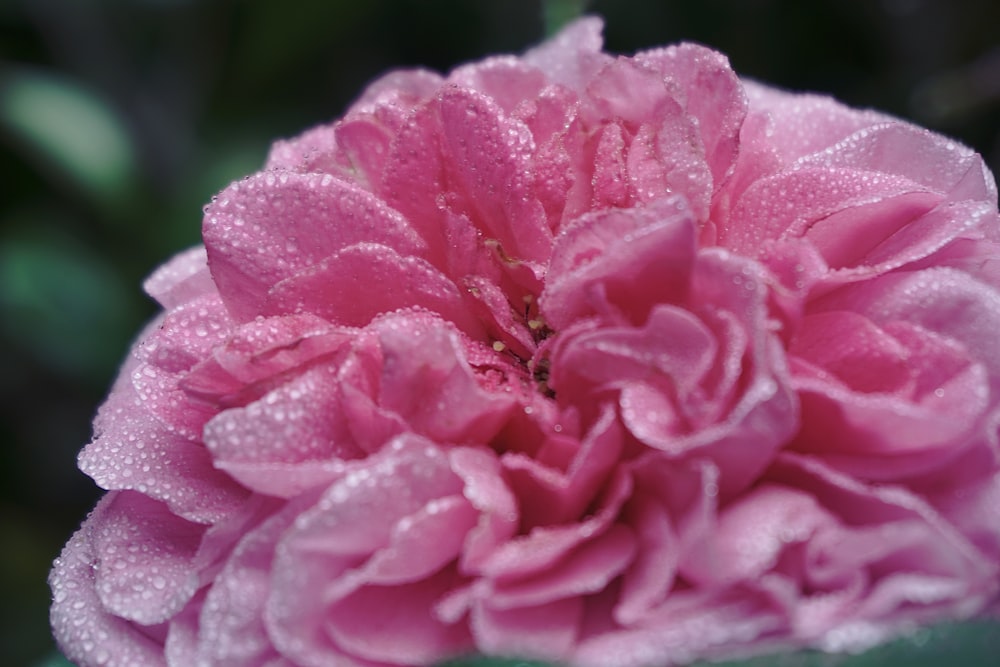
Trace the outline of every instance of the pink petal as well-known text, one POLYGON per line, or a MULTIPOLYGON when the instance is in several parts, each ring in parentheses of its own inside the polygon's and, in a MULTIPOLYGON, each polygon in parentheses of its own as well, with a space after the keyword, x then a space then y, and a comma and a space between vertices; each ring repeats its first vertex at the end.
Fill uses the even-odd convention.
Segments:
POLYGON ((204 295, 216 293, 208 269, 206 252, 203 246, 197 246, 179 254, 155 271, 143 284, 144 290, 165 308, 170 309, 204 295))
POLYGON ((321 126, 314 128, 291 140, 275 142, 270 152, 264 170, 287 170, 304 173, 328 174, 346 182, 353 183, 368 191, 375 191, 380 182, 391 140, 390 130, 373 118, 363 116, 343 120, 332 126, 321 126))
POLYGON ((336 152, 336 127, 324 125, 308 129, 298 136, 291 139, 276 141, 270 148, 265 164, 265 170, 311 171, 303 167, 308 162, 314 162, 317 156, 328 156, 336 152))
POLYGON ((340 411, 335 367, 321 366, 307 371, 287 384, 273 390, 249 405, 223 411, 205 425, 204 442, 217 467, 232 475, 248 488, 261 493, 291 498, 312 487, 330 482, 341 473, 343 461, 360 457, 365 453, 355 443, 340 411))
POLYGON ((623 517, 633 529, 636 537, 636 557, 623 574, 619 598, 612 612, 614 620, 626 626, 640 622, 671 595, 681 558, 714 530, 718 487, 718 468, 704 461, 684 464, 678 464, 658 455, 646 455, 630 465, 636 490, 625 507, 623 517))
POLYGON ((497 433, 513 407, 513 401, 506 395, 485 391, 469 365, 460 335, 441 321, 425 314, 410 313, 395 315, 380 319, 372 326, 378 333, 381 345, 382 365, 378 398, 380 406, 397 414, 415 431, 437 442, 489 442, 497 433), (421 392, 414 392, 414 387, 426 388, 421 392))
POLYGON ((227 476, 214 468, 210 455, 202 446, 177 435, 135 405, 134 397, 125 391, 111 395, 95 422, 95 439, 81 452, 78 463, 81 469, 106 490, 132 490, 167 504, 173 512, 191 521, 208 524, 217 521, 231 512, 244 500, 247 492, 227 476))
POLYGON ((678 106, 672 113, 658 115, 656 121, 642 125, 629 148, 627 164, 631 188, 636 202, 653 203, 673 193, 682 194, 698 222, 703 223, 708 220, 713 188, 713 180, 697 134, 697 129, 690 118, 685 116, 678 106))
POLYGON ((554 525, 574 521, 582 515, 614 469, 623 449, 623 431, 612 408, 605 404, 598 419, 579 443, 570 440, 569 445, 573 450, 572 458, 564 469, 545 460, 543 456, 532 457, 516 452, 505 453, 501 459, 511 488, 521 503, 521 525, 523 530, 539 526, 554 525))
POLYGON ((79 664, 102 664, 115 667, 137 664, 159 667, 166 665, 163 649, 154 632, 105 609, 98 595, 94 565, 98 560, 92 535, 93 527, 104 517, 108 506, 114 502, 116 494, 108 494, 98 504, 87 521, 71 538, 55 562, 49 581, 54 596, 51 617, 54 637, 67 658, 79 664))
POLYGON ((685 578, 698 586, 709 588, 722 584, 757 579, 775 567, 781 554, 793 544, 810 541, 816 532, 836 522, 809 494, 780 487, 761 486, 742 496, 738 500, 721 511, 713 532, 692 550, 685 554, 682 570, 685 578))
MULTIPOLYGON (((294 527, 283 536, 273 568, 273 593, 268 601, 267 622, 276 645, 283 654, 307 664, 328 661, 341 651, 324 620, 337 600, 345 600, 374 573, 366 569, 384 567, 378 563, 406 565, 405 561, 377 555, 384 548, 392 549, 393 535, 406 536, 406 523, 423 510, 430 521, 430 506, 438 499, 461 494, 461 482, 450 470, 441 451, 428 442, 415 437, 402 436, 377 454, 353 466, 352 470, 329 487, 315 506, 301 514, 294 527), (327 582, 317 589, 316 581, 327 582)), ((413 553, 415 566, 433 568, 433 564, 457 555, 455 546, 428 543, 413 553)), ((466 524, 466 528, 453 527, 457 537, 472 524, 466 524)))
POLYGON ((337 324, 362 327, 380 314, 408 307, 421 307, 438 313, 473 337, 482 337, 482 325, 468 313, 459 290, 452 282, 426 261, 414 256, 401 255, 388 246, 367 243, 346 247, 305 271, 282 281, 272 289, 265 306, 267 312, 278 314, 307 311, 328 319, 337 324))
POLYGON ((554 565, 553 569, 539 576, 507 581, 497 586, 489 597, 483 600, 483 604, 492 609, 521 609, 534 607, 560 599, 571 599, 603 590, 630 564, 635 554, 635 537, 630 529, 622 525, 613 525, 604 533, 580 545, 554 565))
POLYGON ((827 149, 799 160, 800 165, 853 169, 898 175, 933 191, 949 195, 949 200, 972 199, 996 205, 996 186, 980 156, 970 149, 942 136, 903 122, 886 122, 856 132, 827 149))
POLYGON ((464 197, 463 207, 481 230, 497 239, 510 257, 532 261, 546 261, 551 247, 551 235, 540 204, 532 195, 528 173, 532 140, 527 128, 513 118, 505 118, 490 100, 457 87, 447 87, 439 95, 439 105, 442 127, 442 147, 448 154, 447 165, 456 187, 464 197))
POLYGON ((672 118, 683 118, 684 112, 655 63, 647 63, 640 59, 620 57, 606 65, 588 84, 587 92, 595 108, 591 113, 595 121, 600 118, 614 118, 625 124, 633 133, 642 125, 662 121, 664 116, 672 118))
POLYGON ((217 294, 207 294, 179 305, 169 311, 156 328, 140 340, 133 350, 133 355, 140 360, 171 375, 187 370, 204 358, 218 345, 226 340, 234 324, 217 294))
POLYGON ((581 91, 584 84, 608 58, 601 50, 603 43, 602 35, 603 21, 595 17, 586 17, 569 23, 557 34, 541 44, 526 52, 523 58, 526 62, 542 70, 550 80, 581 91))
POLYGON ((192 561, 205 528, 171 514, 165 505, 134 492, 117 493, 103 506, 101 516, 93 519, 90 535, 94 550, 95 584, 98 596, 105 609, 124 618, 148 625, 165 621, 179 611, 196 591, 199 583, 192 561))
POLYGON ((541 92, 537 99, 523 102, 513 114, 527 126, 537 147, 534 153, 532 172, 535 192, 544 209, 550 228, 556 232, 563 220, 565 211, 571 211, 569 218, 576 217, 578 211, 585 210, 590 203, 589 188, 584 173, 586 136, 577 116, 578 100, 572 92, 560 86, 549 86, 541 92), (588 189, 587 197, 583 196, 583 189, 588 189), (571 193, 575 193, 571 202, 571 193))
POLYGON ((203 232, 213 277, 226 304, 236 317, 246 322, 259 313, 269 289, 284 279, 297 274, 345 247, 364 242, 383 244, 407 255, 420 254, 424 244, 401 216, 380 200, 354 186, 328 176, 287 172, 267 172, 233 184, 206 208, 203 232))
POLYGON ((751 111, 766 111, 771 115, 772 121, 769 134, 769 141, 786 163, 827 148, 859 130, 895 120, 888 116, 872 111, 853 109, 824 96, 791 93, 744 80, 743 85, 749 99, 751 111))
MULTIPOLYGON (((466 277, 464 284, 470 297, 468 305, 483 323, 491 338, 509 348, 511 353, 521 358, 531 358, 536 347, 533 334, 525 320, 524 310, 515 310, 510 301, 507 292, 496 283, 480 277, 466 277)), ((530 291, 524 297, 531 297, 530 291)), ((527 305, 522 296, 522 304, 527 305)))
POLYGON ((637 58, 658 63, 663 73, 678 84, 687 113, 697 119, 697 127, 716 190, 731 173, 739 148, 739 135, 749 105, 742 84, 730 67, 728 59, 720 53, 696 44, 682 44, 677 46, 638 54, 637 58))
POLYGON ((819 367, 796 361, 796 380, 802 401, 803 428, 796 438, 795 448, 816 453, 841 470, 849 471, 863 479, 891 480, 934 472, 940 480, 950 479, 961 460, 986 441, 983 423, 990 393, 986 369, 969 357, 969 351, 958 342, 902 321, 888 321, 880 329, 860 315, 832 311, 808 316, 802 334, 809 340, 797 340, 793 349, 805 351, 819 367), (833 333, 838 342, 827 341, 826 332, 833 333))
POLYGON ((679 545, 669 518, 650 498, 637 494, 630 501, 625 514, 627 524, 633 528, 636 542, 636 553, 632 562, 623 574, 620 600, 614 611, 614 619, 624 625, 630 625, 639 621, 655 606, 663 600, 673 586, 679 555, 679 545))
POLYGON ((327 627, 332 638, 352 654, 368 660, 394 664, 431 664, 469 652, 473 645, 468 628, 463 623, 445 624, 434 618, 430 611, 441 592, 450 586, 452 575, 446 571, 412 583, 386 587, 366 587, 333 605, 328 616, 327 627))
POLYGON ((767 239, 777 239, 789 236, 804 236, 817 245, 827 262, 837 266, 857 264, 883 241, 903 227, 929 211, 941 200, 940 196, 903 177, 855 169, 819 169, 806 167, 758 181, 745 192, 734 209, 727 226, 720 229, 720 242, 745 254, 756 255, 754 248, 767 239), (870 230, 860 237, 857 230, 862 228, 870 230))
POLYGON ((456 448, 449 452, 451 467, 464 483, 463 495, 480 513, 478 524, 470 530, 460 557, 460 572, 467 573, 477 571, 483 562, 495 549, 514 536, 518 528, 518 513, 517 500, 508 487, 497 458, 491 451, 467 448, 456 448))
POLYGON ((786 452, 780 456, 771 478, 794 487, 806 488, 820 504, 836 514, 841 522, 849 526, 867 526, 899 522, 920 526, 921 539, 912 545, 902 542, 895 547, 904 553, 895 566, 884 571, 890 574, 899 569, 934 573, 966 581, 973 588, 992 577, 997 571, 997 564, 989 561, 974 546, 923 499, 899 486, 870 486, 837 472, 815 459, 786 452))
POLYGON ((768 637, 787 631, 788 623, 780 606, 767 594, 748 595, 743 591, 690 591, 673 595, 661 607, 634 626, 583 639, 572 655, 572 663, 586 667, 599 667, 610 664, 626 667, 643 667, 650 664, 687 664, 700 657, 723 658, 733 655, 745 657, 750 647, 767 652, 768 637))
POLYGON ((618 474, 610 480, 598 504, 598 509, 587 518, 576 523, 533 528, 528 534, 517 536, 501 546, 484 562, 479 574, 502 585, 505 581, 517 581, 545 572, 581 545, 608 530, 631 490, 631 482, 626 476, 618 474))
POLYGON ((940 488, 931 490, 927 493, 930 502, 951 524, 955 526, 965 535, 985 554, 994 554, 994 560, 1000 563, 1000 532, 996 532, 996 526, 1000 524, 1000 476, 983 474, 989 467, 992 457, 992 452, 984 452, 985 456, 980 456, 978 461, 970 461, 971 467, 975 470, 977 479, 949 488, 940 488))
POLYGON ((274 547, 283 532, 289 528, 301 507, 293 503, 284 511, 253 526, 229 554, 224 567, 214 579, 205 599, 200 615, 197 653, 203 660, 220 667, 265 666, 278 655, 268 635, 264 622, 263 614, 271 588, 271 567, 274 556, 274 547))
POLYGON ((519 58, 508 56, 497 56, 457 68, 448 76, 447 82, 455 84, 463 88, 475 90, 486 94, 506 113, 513 111, 522 101, 535 99, 546 84, 546 78, 540 71, 532 67, 519 58))
POLYGON ((583 609, 583 600, 579 598, 567 598, 528 608, 506 609, 495 609, 486 605, 476 608, 472 613, 471 626, 477 648, 487 654, 525 656, 541 659, 562 660, 568 656, 577 640, 583 609))
POLYGON ((259 317, 230 331, 225 343, 216 347, 179 382, 182 389, 192 396, 221 408, 244 404, 257 398, 274 386, 283 382, 296 371, 303 370, 314 364, 334 359, 344 352, 355 331, 331 326, 329 322, 310 314, 268 317, 259 317))
POLYGON ((592 314, 613 316, 620 313, 634 324, 642 324, 654 303, 674 300, 684 294, 694 255, 694 231, 689 212, 681 199, 672 198, 640 209, 599 211, 581 218, 560 234, 553 249, 553 256, 540 306, 546 322, 555 329, 565 328, 574 321, 592 314))
POLYGON ((397 70, 389 72, 369 83, 359 98, 352 105, 350 113, 364 113, 376 107, 397 105, 412 106, 431 97, 440 87, 444 80, 438 73, 425 69, 416 68, 407 70, 397 70))
POLYGON ((905 394, 913 390, 907 349, 889 334, 876 326, 867 318, 852 312, 836 311, 806 316, 796 334, 791 350, 794 354, 822 368, 853 388, 863 392, 901 392, 905 394))
MULTIPOLYGON (((916 219, 912 220, 871 250, 862 265, 854 268, 841 268, 836 277, 841 280, 859 277, 864 278, 931 257, 943 248, 949 249, 964 241, 963 237, 974 235, 977 231, 991 225, 996 216, 996 209, 986 204, 966 202, 940 204, 932 210, 916 219)), ((966 269, 973 275, 980 273, 992 260, 973 260, 969 259, 964 260, 973 264, 966 269)), ((943 254, 933 263, 939 265, 949 265, 943 254)), ((981 247, 978 252, 991 252, 981 247)))
POLYGON ((840 309, 861 312, 880 325, 900 320, 952 339, 975 353, 976 360, 984 364, 989 374, 991 387, 1000 389, 1000 349, 995 344, 995 333, 1000 327, 1000 293, 995 288, 970 278, 967 274, 947 268, 931 268, 922 271, 899 272, 867 281, 863 289, 845 289, 817 302, 817 310, 840 309))
POLYGON ((205 592, 203 588, 190 600, 186 606, 169 621, 166 638, 164 643, 163 650, 168 664, 197 664, 197 650, 198 618, 205 596, 205 592))
POLYGON ((609 123, 600 133, 595 153, 594 173, 592 178, 593 194, 592 207, 596 209, 619 207, 626 207, 631 199, 628 187, 628 176, 625 157, 625 141, 621 126, 615 123, 609 123))

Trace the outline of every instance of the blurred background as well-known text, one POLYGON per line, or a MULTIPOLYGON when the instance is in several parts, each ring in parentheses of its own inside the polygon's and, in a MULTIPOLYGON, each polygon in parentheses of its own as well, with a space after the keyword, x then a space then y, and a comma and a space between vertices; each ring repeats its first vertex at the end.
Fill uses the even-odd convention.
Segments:
POLYGON ((579 8, 605 16, 607 49, 625 53, 678 40, 695 40, 726 52, 737 72, 784 87, 828 92, 853 105, 877 107, 953 136, 981 151, 995 172, 1000 161, 1000 7, 995 0, 836 0, 566 1, 544 4, 539 0, 335 0, 322 3, 215 0, 0 0, 0 540, 0 661, 4 665, 42 666, 54 654, 47 623, 49 595, 45 580, 51 562, 96 499, 99 492, 75 467, 75 454, 90 438, 90 422, 134 333, 155 310, 139 289, 143 278, 171 254, 198 242, 202 204, 230 181, 258 169, 272 140, 337 117, 370 79, 393 67, 421 65, 444 71, 485 54, 520 51, 542 38, 548 27, 579 8))

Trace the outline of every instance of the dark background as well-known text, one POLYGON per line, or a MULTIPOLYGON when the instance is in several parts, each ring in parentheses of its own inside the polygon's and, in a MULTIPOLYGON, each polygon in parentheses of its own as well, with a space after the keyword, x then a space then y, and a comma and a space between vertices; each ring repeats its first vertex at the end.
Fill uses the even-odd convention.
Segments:
MULTIPOLYGON (((140 292, 141 279, 171 254, 198 241, 201 207, 215 191, 261 165, 270 141, 336 117, 370 79, 389 68, 420 64, 440 70, 495 52, 519 52, 544 36, 546 11, 539 0, 352 0, 321 3, 217 0, 0 0, 0 541, 0 659, 3 665, 41 665, 53 652, 47 621, 49 564, 98 496, 91 482, 75 470, 75 453, 89 440, 90 422, 137 327, 153 314, 153 306, 140 292)), ((994 0, 712 0, 664 2, 611 0, 586 3, 587 11, 605 16, 607 48, 623 53, 687 38, 725 51, 739 73, 789 88, 826 91, 854 105, 877 107, 954 136, 980 150, 995 170, 1000 162, 1000 4, 994 0)))

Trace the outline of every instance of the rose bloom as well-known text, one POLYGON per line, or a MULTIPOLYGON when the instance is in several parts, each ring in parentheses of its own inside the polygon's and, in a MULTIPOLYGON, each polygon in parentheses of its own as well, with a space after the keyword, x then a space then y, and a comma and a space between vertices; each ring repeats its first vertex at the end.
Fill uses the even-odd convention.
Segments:
POLYGON ((165 311, 140 337, 99 415, 79 466, 108 492, 69 542, 52 571, 54 633, 68 658, 82 665, 416 666, 474 652, 558 660, 574 665, 658 665, 801 648, 855 652, 925 623, 994 611, 1000 588, 1000 283, 996 184, 977 154, 945 138, 877 112, 852 110, 824 97, 790 94, 738 79, 721 54, 689 43, 618 58, 601 52, 600 21, 585 18, 522 57, 497 57, 457 68, 446 77, 420 70, 390 73, 370 86, 341 119, 274 146, 264 170, 224 189, 204 210, 203 244, 161 267, 145 285, 165 311))

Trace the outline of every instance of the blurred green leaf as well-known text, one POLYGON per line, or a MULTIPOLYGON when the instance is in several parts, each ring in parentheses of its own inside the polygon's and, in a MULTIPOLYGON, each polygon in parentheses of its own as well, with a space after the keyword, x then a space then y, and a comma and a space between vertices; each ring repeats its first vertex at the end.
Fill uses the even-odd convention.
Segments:
POLYGON ((132 184, 136 161, 130 138, 123 123, 110 105, 95 92, 69 78, 32 70, 23 69, 0 80, 0 121, 10 133, 20 138, 28 149, 38 151, 36 157, 54 165, 79 184, 84 191, 104 203, 121 199, 132 184))
POLYGON ((73 663, 72 663, 60 654, 54 654, 45 659, 37 663, 32 667, 75 667, 73 663))
POLYGON ((20 511, 4 504, 0 506, 0 535, 4 536, 4 549, 0 549, 0 591, 5 599, 17 603, 0 608, 0 654, 3 665, 34 665, 35 658, 49 651, 52 643, 48 635, 48 612, 50 595, 46 580, 52 559, 58 551, 60 536, 47 528, 44 513, 20 511))
POLYGON ((543 19, 546 35, 551 36, 560 30, 565 24, 582 15, 590 0, 543 0, 543 19))
POLYGON ((24 236, 3 239, 0 245, 0 330, 36 357, 41 364, 57 372, 104 382, 107 369, 114 366, 123 354, 138 308, 139 296, 126 289, 105 257, 89 250, 81 244, 69 241, 24 236))

